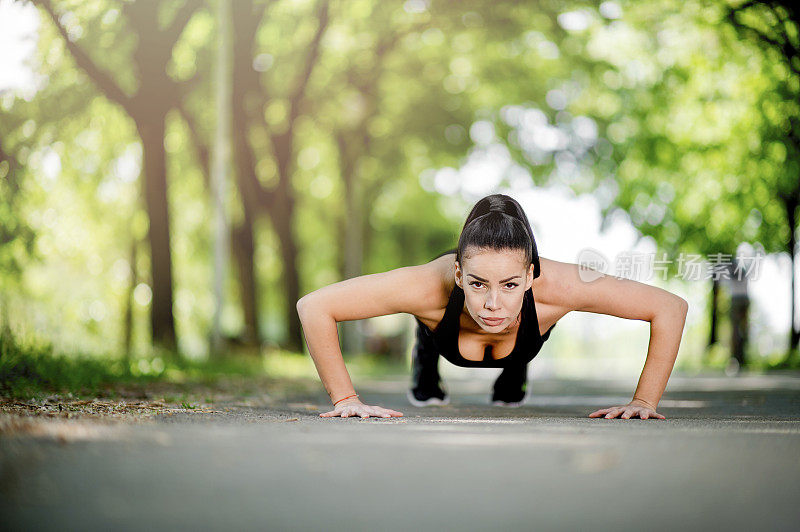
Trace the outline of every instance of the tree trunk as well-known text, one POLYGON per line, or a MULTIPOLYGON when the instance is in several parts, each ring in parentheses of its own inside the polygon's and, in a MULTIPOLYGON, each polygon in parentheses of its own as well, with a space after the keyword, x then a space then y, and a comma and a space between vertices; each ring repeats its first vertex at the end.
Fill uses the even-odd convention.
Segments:
POLYGON ((260 344, 258 300, 259 289, 255 271, 255 248, 254 223, 266 209, 264 193, 255 174, 255 160, 248 138, 251 114, 257 114, 259 108, 251 100, 259 101, 261 97, 258 73, 253 68, 254 39, 266 6, 254 8, 253 2, 233 2, 233 75, 232 93, 233 145, 237 187, 242 201, 244 216, 241 224, 233 229, 233 252, 237 262, 239 288, 245 325, 243 341, 248 344, 260 344))
POLYGON ((292 230, 293 226, 292 222, 294 207, 294 201, 282 187, 275 191, 281 191, 273 208, 269 212, 277 235, 280 242, 283 270, 284 300, 284 314, 287 318, 285 347, 290 350, 302 351, 303 345, 302 326, 296 308, 296 303, 300 297, 299 278, 297 267, 297 246, 292 230))
POLYGON ((790 214, 788 219, 790 231, 789 244, 791 263, 791 283, 790 287, 792 296, 791 307, 791 332, 789 346, 789 358, 798 354, 798 344, 800 340, 800 328, 797 323, 797 305, 796 301, 797 287, 796 271, 797 261, 797 240, 796 242, 797 220, 796 212, 797 206, 797 202, 793 202, 788 210, 790 214))
MULTIPOLYGON (((254 344, 260 344, 258 298, 259 290, 255 272, 255 247, 254 224, 259 211, 256 198, 258 193, 250 183, 256 180, 255 176, 246 177, 246 173, 255 171, 250 149, 245 145, 247 141, 246 128, 246 117, 239 104, 234 103, 233 112, 233 122, 234 126, 233 137, 237 183, 244 213, 242 222, 232 230, 232 250, 237 262, 239 288, 245 324, 244 342, 254 344)), ((236 86, 234 81, 234 92, 236 92, 236 86)))
POLYGON ((733 297, 731 303, 730 315, 732 328, 731 333, 731 357, 738 362, 739 367, 743 367, 747 364, 746 351, 749 335, 749 322, 748 318, 749 300, 747 297, 733 297))
POLYGON ((137 127, 143 144, 144 174, 143 182, 145 202, 149 216, 148 238, 151 252, 152 298, 151 309, 151 326, 154 343, 171 351, 176 349, 175 323, 172 311, 173 299, 173 290, 170 245, 170 237, 164 141, 165 128, 164 123, 165 112, 154 111, 146 120, 137 120, 137 127))
POLYGON ((796 272, 797 254, 792 252, 791 261, 791 283, 790 288, 792 296, 791 319, 791 330, 789 346, 789 351, 787 358, 798 357, 798 345, 800 341, 800 328, 797 324, 797 306, 796 302, 797 286, 796 272))
POLYGON ((210 187, 214 218, 213 230, 214 254, 214 271, 213 275, 214 299, 214 313, 211 333, 210 352, 213 357, 221 358, 225 352, 225 343, 222 330, 222 315, 225 302, 225 288, 230 250, 230 240, 226 207, 226 192, 232 166, 231 148, 232 114, 232 80, 233 76, 232 61, 232 16, 230 0, 217 0, 216 12, 217 26, 217 53, 214 72, 214 89, 216 121, 212 157, 210 187))
POLYGON ((797 258, 797 240, 796 236, 797 226, 797 215, 798 201, 796 194, 789 196, 783 196, 783 201, 789 229, 789 240, 787 245, 790 257, 790 283, 791 305, 789 337, 788 349, 781 366, 788 367, 797 362, 798 352, 798 342, 800 339, 800 330, 796 324, 797 313, 796 296, 796 275, 795 271, 797 258))
POLYGON ((255 248, 253 230, 253 224, 245 208, 245 216, 243 222, 232 229, 232 247, 237 266, 241 303, 244 316, 244 329, 242 341, 247 345, 260 345, 261 341, 259 330, 259 314, 257 300, 257 284, 254 265, 254 258, 255 248))
POLYGON ((729 279, 728 284, 730 291, 730 308, 729 313, 731 325, 731 358, 736 361, 738 368, 744 367, 747 363, 746 351, 749 338, 749 328, 748 311, 749 307, 748 278, 750 271, 743 270, 745 275, 735 274, 736 266, 732 263, 729 267, 729 279))
POLYGON ((718 326, 718 308, 720 287, 720 281, 716 279, 712 279, 712 286, 709 311, 710 309, 710 322, 709 335, 707 344, 707 348, 712 347, 718 340, 718 334, 717 330, 718 326))
POLYGON ((130 279, 129 288, 126 297, 123 325, 123 353, 125 361, 129 363, 132 357, 133 318, 134 301, 133 296, 135 288, 138 283, 137 266, 136 268, 137 256, 137 242, 134 238, 131 243, 130 254, 130 279))

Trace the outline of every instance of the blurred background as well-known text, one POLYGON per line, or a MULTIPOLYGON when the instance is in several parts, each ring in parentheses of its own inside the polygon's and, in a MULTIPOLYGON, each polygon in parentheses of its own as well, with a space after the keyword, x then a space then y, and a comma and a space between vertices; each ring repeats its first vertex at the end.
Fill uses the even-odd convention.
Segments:
MULTIPOLYGON (((20 375, 19 360, 26 353, 92 358, 117 372, 160 375, 180 365, 243 356, 273 375, 313 372, 294 304, 303 294, 347 278, 425 262, 455 245, 466 214, 478 198, 498 191, 512 195, 526 208, 542 257, 577 264, 588 251, 607 260, 608 271, 667 289, 690 301, 690 309, 676 368, 682 372, 760 370, 800 367, 796 245, 800 196, 800 23, 796 9, 782 2, 699 1, 599 2, 224 0, 146 1, 0 0, 0 321, 5 382, 20 375), (655 273, 629 268, 631 255, 657 261, 655 273)), ((540 375, 571 376, 638 376, 647 351, 650 324, 585 313, 572 313, 562 319, 532 366, 540 375)), ((346 360, 407 367, 415 320, 403 314, 339 324, 346 360)), ((448 366, 444 374, 476 371, 448 366)))

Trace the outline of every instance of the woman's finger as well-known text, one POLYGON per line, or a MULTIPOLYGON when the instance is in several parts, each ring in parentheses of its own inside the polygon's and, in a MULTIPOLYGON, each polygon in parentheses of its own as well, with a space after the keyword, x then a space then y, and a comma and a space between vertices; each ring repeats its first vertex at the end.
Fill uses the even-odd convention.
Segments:
POLYGON ((610 409, 601 409, 589 414, 589 417, 594 417, 603 415, 607 413, 610 409))
POLYGON ((640 419, 648 419, 649 415, 649 412, 645 410, 641 411, 640 410, 639 415, 640 419))
POLYGON ((624 419, 630 419, 631 417, 635 412, 634 410, 625 410, 623 414, 620 417, 624 419))
POLYGON ((384 415, 389 417, 398 416, 402 416, 402 413, 389 409, 377 406, 370 407, 372 415, 384 417, 384 415))
POLYGON ((320 417, 332 417, 336 415, 336 411, 328 411, 330 412, 322 413, 321 412, 320 417))

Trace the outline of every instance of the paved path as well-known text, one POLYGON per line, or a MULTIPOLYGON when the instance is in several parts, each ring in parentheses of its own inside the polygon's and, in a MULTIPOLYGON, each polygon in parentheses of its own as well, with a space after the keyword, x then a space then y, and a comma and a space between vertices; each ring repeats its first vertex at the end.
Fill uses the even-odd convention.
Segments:
POLYGON ((262 406, 225 405, 213 413, 176 413, 139 425, 77 422, 52 429, 53 437, 7 436, 0 439, 0 528, 50 530, 171 530, 178 529, 207 530, 580 530, 796 530, 800 519, 800 376, 782 376, 735 378, 673 378, 659 408, 668 420, 608 420, 587 418, 588 412, 629 399, 631 390, 616 382, 537 381, 527 406, 512 410, 489 407, 485 382, 451 382, 453 405, 429 409, 409 408, 403 395, 404 380, 361 383, 359 390, 372 401, 405 412, 405 418, 391 420, 319 419, 324 393, 297 396, 262 406))

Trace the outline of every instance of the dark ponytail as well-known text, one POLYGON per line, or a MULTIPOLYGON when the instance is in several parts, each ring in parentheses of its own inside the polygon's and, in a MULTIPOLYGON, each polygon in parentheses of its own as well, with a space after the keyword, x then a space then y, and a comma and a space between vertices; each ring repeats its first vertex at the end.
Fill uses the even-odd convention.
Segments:
POLYGON ((533 278, 537 278, 540 274, 540 268, 538 251, 531 227, 524 211, 518 202, 509 196, 502 194, 493 194, 483 198, 476 203, 467 218, 460 235, 455 259, 461 264, 465 249, 469 247, 498 250, 511 249, 519 249, 523 251, 527 265, 534 264, 533 278))

